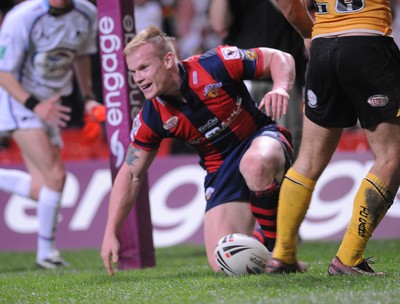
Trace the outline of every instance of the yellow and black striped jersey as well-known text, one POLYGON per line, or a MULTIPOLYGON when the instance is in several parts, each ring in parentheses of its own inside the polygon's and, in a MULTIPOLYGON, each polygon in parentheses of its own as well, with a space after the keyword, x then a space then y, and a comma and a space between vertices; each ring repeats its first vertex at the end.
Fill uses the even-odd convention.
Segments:
POLYGON ((362 32, 383 35, 391 35, 392 18, 390 8, 390 0, 315 0, 316 9, 315 14, 315 22, 312 35, 313 38, 327 36, 357 32, 362 32))

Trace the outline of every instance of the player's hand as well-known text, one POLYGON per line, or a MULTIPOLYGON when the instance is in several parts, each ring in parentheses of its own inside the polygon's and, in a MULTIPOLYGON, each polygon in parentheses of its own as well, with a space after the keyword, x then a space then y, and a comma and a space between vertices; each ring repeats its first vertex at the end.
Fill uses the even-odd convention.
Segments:
POLYGON ((101 252, 101 256, 103 263, 104 266, 110 276, 114 276, 115 274, 113 267, 113 264, 117 263, 119 259, 118 252, 119 252, 120 244, 116 236, 112 234, 108 235, 105 235, 103 241, 101 252))
POLYGON ((280 119, 282 116, 287 114, 287 111, 289 99, 289 95, 286 90, 279 88, 271 91, 266 94, 261 101, 258 108, 261 110, 264 109, 267 116, 271 117, 273 121, 280 119))
POLYGON ((35 105, 34 111, 37 116, 51 125, 59 127, 65 127, 70 119, 71 108, 61 105, 60 100, 60 96, 56 95, 41 102, 36 106, 35 105))
POLYGON ((90 120, 98 122, 101 122, 105 120, 105 106, 95 100, 88 100, 85 104, 85 111, 87 115, 88 115, 90 120))

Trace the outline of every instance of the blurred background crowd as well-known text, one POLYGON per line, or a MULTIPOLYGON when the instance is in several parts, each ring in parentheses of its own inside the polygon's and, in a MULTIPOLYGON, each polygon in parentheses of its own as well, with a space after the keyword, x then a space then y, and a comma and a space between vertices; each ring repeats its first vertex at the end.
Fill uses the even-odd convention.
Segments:
MULTIPOLYGON (((221 38, 212 28, 208 18, 208 1, 180 0, 132 0, 134 5, 134 15, 136 30, 137 32, 150 25, 154 25, 164 30, 167 34, 176 38, 177 46, 180 58, 184 58, 202 51, 216 46, 221 42, 221 38)), ((73 110, 71 119, 65 132, 68 136, 67 131, 82 128, 85 123, 83 107, 80 101, 78 90, 76 92, 69 101, 70 105, 73 110)), ((92 70, 94 90, 99 102, 102 102, 101 71, 99 53, 92 57, 92 70)), ((0 160, 7 161, 7 157, 15 154, 8 151, 13 147, 11 140, 6 136, 0 134, 0 160)), ((0 0, 0 28, 3 19, 9 10, 19 3, 26 0, 0 0)), ((178 144, 177 150, 181 153, 191 152, 185 145, 178 144)), ((171 143, 167 150, 175 149, 171 143)), ((95 5, 96 1, 90 0, 95 5)))
MULTIPOLYGON (((220 44, 229 44, 244 48, 263 46, 277 48, 292 54, 296 60, 297 78, 296 84, 292 94, 291 107, 287 116, 280 123, 290 129, 294 138, 295 151, 297 151, 301 135, 302 89, 307 62, 307 55, 304 50, 302 39, 287 22, 275 6, 275 0, 133 0, 134 7, 134 17, 137 32, 150 25, 154 25, 160 28, 169 35, 176 38, 178 54, 181 59, 203 52, 220 44)), ((77 95, 69 100, 73 113, 67 129, 81 129, 85 124, 82 106, 77 95)), ((95 54, 92 59, 92 73, 95 93, 99 102, 102 102, 101 73, 99 54, 95 54)), ((340 147, 358 150, 368 149, 361 135, 353 129, 348 132, 347 143, 345 136, 340 147)), ((400 44, 400 0, 391 0, 393 16, 393 36, 396 42, 400 44)), ((260 99, 260 94, 265 94, 266 90, 270 84, 271 81, 247 83, 256 101, 260 99)), ((190 153, 192 148, 172 140, 164 153, 169 154, 190 153)), ((0 27, 4 17, 11 8, 24 0, 0 0, 0 27)), ((0 135, 0 160, 4 160, 4 156, 10 147, 10 138, 0 135)), ((312 0, 307 0, 309 5, 310 13, 313 9, 312 0)), ((95 0, 89 1, 96 4, 95 0)))

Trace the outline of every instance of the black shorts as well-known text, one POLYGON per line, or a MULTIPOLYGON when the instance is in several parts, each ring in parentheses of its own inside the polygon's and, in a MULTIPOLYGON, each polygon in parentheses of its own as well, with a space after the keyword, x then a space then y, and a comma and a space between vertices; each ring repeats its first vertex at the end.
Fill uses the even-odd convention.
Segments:
POLYGON ((358 119, 362 128, 367 128, 399 116, 400 82, 400 55, 399 48, 391 37, 375 36, 348 36, 335 38, 318 38, 313 40, 310 55, 310 60, 306 76, 305 99, 305 115, 312 121, 320 126, 344 128, 354 126, 358 119))

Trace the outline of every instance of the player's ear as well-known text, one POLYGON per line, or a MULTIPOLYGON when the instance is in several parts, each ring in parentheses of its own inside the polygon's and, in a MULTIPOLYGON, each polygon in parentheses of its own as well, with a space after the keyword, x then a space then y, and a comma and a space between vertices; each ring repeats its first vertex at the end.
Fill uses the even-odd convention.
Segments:
POLYGON ((175 62, 175 55, 171 52, 169 52, 165 55, 164 60, 164 64, 167 69, 168 69, 172 68, 175 62))

